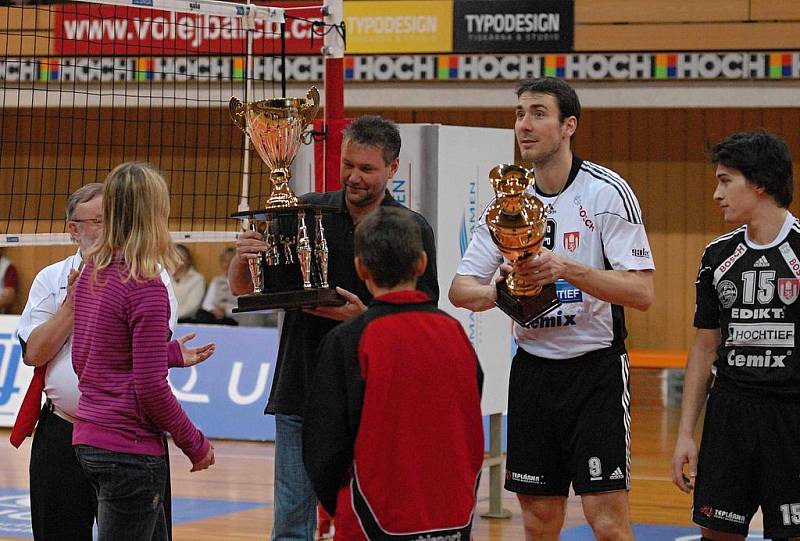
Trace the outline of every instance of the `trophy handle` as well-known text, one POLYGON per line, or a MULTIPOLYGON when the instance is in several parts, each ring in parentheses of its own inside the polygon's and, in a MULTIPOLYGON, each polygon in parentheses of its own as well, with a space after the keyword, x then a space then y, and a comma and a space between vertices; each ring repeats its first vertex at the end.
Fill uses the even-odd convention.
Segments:
POLYGON ((229 113, 234 123, 242 132, 247 133, 247 125, 245 115, 246 107, 244 103, 234 96, 229 100, 229 113))
POLYGON ((499 189, 503 178, 501 170, 506 164, 499 164, 494 166, 489 173, 489 177, 490 183, 495 192, 495 196, 498 197, 500 196, 499 189))
POLYGON ((320 95, 318 89, 313 85, 308 91, 306 97, 306 103, 300 107, 300 111, 306 126, 312 123, 318 112, 320 103, 320 95))

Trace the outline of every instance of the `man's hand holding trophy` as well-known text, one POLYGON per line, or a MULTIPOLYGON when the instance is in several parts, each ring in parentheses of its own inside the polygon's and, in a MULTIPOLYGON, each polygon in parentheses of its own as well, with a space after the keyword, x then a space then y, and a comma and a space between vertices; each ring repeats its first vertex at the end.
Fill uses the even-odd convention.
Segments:
POLYGON ((488 175, 496 196, 486 213, 486 223, 493 241, 505 258, 511 262, 511 270, 504 279, 497 282, 497 296, 496 305, 520 325, 525 326, 560 305, 554 284, 537 285, 534 280, 519 271, 518 263, 539 254, 545 236, 547 224, 547 213, 541 201, 526 190, 535 183, 533 172, 519 165, 501 164, 494 167, 488 175))

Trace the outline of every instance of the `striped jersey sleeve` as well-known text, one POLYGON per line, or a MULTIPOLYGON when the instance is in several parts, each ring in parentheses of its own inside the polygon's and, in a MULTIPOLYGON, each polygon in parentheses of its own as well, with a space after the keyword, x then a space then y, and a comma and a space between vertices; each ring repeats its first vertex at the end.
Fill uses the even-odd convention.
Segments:
POLYGON ((171 433, 176 444, 194 463, 203 458, 209 449, 206 441, 191 422, 174 395, 167 381, 168 357, 168 344, 164 330, 169 328, 169 303, 165 287, 159 279, 152 281, 140 290, 129 292, 127 302, 132 342, 132 372, 135 392, 144 415, 161 429, 171 433))

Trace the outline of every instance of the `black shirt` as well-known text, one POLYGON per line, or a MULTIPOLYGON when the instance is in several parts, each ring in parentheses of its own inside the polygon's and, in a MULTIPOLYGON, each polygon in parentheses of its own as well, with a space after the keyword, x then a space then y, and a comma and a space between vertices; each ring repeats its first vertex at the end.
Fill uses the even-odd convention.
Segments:
POLYGON ((746 237, 746 227, 742 227, 711 242, 705 249, 696 283, 697 299, 694 326, 703 329, 720 329, 721 340, 715 365, 717 384, 725 385, 750 396, 768 396, 795 401, 800 400, 800 356, 796 339, 800 318, 800 258, 800 223, 790 214, 776 240, 766 246, 753 245, 746 237))
MULTIPOLYGON (((315 370, 317 349, 325 334, 341 322, 335 320, 314 316, 298 310, 286 311, 283 322, 273 382, 265 413, 292 415, 302 415, 308 385, 315 370)), ((319 193, 313 192, 299 197, 302 203, 335 207, 339 211, 324 214, 323 222, 329 253, 328 276, 330 287, 340 287, 357 295, 366 306, 373 299, 363 282, 357 276, 354 265, 354 224, 346 205, 344 190, 334 192, 319 193)), ((433 303, 438 303, 439 291, 436 267, 435 242, 432 229, 423 216, 406 208, 395 200, 387 191, 380 206, 394 207, 407 210, 420 226, 424 248, 428 257, 428 264, 424 274, 418 281, 418 288, 428 294, 433 303)))

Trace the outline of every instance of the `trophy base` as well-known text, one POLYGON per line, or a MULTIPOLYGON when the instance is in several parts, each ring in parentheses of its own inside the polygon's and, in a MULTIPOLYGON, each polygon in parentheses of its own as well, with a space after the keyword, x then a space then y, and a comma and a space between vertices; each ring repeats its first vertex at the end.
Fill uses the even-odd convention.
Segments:
POLYGON ((249 294, 238 297, 237 302, 238 306, 232 311, 236 313, 249 312, 258 310, 279 309, 290 310, 294 309, 311 308, 319 306, 340 306, 346 304, 346 300, 333 289, 325 288, 312 288, 310 289, 249 294))
POLYGON ((540 293, 534 296, 515 296, 511 294, 506 283, 502 281, 496 284, 497 294, 496 305, 522 327, 527 327, 533 321, 561 305, 557 296, 555 284, 548 284, 542 287, 540 293))

